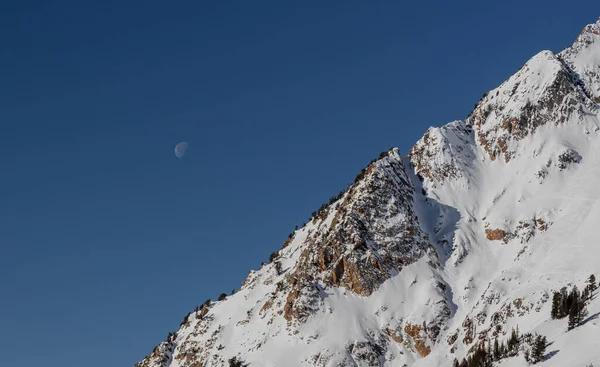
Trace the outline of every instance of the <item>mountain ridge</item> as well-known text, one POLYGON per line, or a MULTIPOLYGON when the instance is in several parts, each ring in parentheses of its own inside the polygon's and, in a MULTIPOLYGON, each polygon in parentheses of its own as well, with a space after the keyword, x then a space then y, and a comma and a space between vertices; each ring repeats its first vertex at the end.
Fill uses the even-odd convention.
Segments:
MULTIPOLYGON (((570 345, 553 320, 548 320, 550 292, 584 280, 589 273, 600 272, 600 266, 582 254, 585 250, 599 255, 587 242, 593 243, 595 219, 600 219, 599 195, 591 184, 600 174, 600 119, 600 20, 586 27, 571 46, 557 54, 545 50, 537 54, 504 83, 484 95, 467 119, 428 129, 404 157, 395 147, 369 164, 343 194, 319 210, 303 228, 294 231, 282 249, 273 254, 271 262, 250 273, 237 292, 216 302, 207 302, 186 317, 179 328, 136 367, 193 367, 226 366, 232 358, 256 366, 450 366, 453 358, 464 358, 480 345, 505 336, 517 325, 526 332, 541 331, 566 350, 583 350, 581 363, 600 362, 600 356, 584 345, 570 345), (579 265, 575 269, 564 264, 569 261, 579 265)), ((568 351, 558 352, 542 364, 558 367, 568 351)), ((504 366, 522 366, 522 358, 512 357, 497 363, 504 366)), ((589 323, 569 333, 589 335, 595 324, 589 323)), ((592 302, 589 309, 600 311, 600 303, 592 302)))

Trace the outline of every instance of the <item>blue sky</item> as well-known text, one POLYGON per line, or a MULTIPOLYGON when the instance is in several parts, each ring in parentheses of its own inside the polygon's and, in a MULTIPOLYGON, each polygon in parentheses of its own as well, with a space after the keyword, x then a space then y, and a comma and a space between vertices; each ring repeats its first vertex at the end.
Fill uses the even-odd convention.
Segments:
POLYGON ((397 145, 404 154, 429 126, 464 118, 483 93, 500 83, 543 48, 558 51, 571 43, 583 27, 600 16, 600 4, 586 3, 586 9, 566 8, 564 1, 427 1, 342 1, 185 1, 173 3, 154 1, 22 1, 2 4, 0 15, 0 224, 0 349, 5 366, 93 367, 130 366, 150 352, 198 304, 239 287, 249 269, 258 267, 313 210, 353 180, 358 171, 382 151, 397 145), (190 142, 186 158, 177 160, 172 150, 178 141, 190 142))

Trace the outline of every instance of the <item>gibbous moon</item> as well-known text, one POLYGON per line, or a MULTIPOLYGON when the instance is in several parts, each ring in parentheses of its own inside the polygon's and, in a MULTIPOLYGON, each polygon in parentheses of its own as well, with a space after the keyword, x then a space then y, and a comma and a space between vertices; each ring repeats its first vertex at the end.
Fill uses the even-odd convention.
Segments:
POLYGON ((180 142, 175 146, 175 150, 174 150, 176 157, 180 159, 183 158, 187 151, 188 147, 188 143, 186 142, 180 142))

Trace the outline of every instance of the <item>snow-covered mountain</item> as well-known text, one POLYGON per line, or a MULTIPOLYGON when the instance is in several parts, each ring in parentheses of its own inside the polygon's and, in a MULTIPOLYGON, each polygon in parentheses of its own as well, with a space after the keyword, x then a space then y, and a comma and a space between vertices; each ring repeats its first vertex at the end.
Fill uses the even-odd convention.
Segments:
MULTIPOLYGON (((428 130, 405 157, 396 148, 384 153, 358 174, 354 183, 317 212, 306 226, 294 232, 279 251, 271 255, 271 262, 250 273, 237 292, 218 301, 207 302, 186 316, 179 329, 153 350, 137 367, 200 367, 236 365, 232 358, 248 366, 448 366, 477 350, 480 345, 491 346, 494 340, 506 341, 515 327, 521 334, 534 333, 545 335, 550 343, 539 366, 600 366, 600 297, 588 301, 588 316, 581 325, 567 332, 567 319, 550 319, 553 293, 564 287, 583 287, 590 274, 600 275, 600 186, 600 20, 586 27, 571 46, 557 54, 546 50, 536 55, 503 84, 484 95, 467 119, 428 130)), ((526 343, 522 341, 519 355, 502 357, 494 366, 525 366, 526 343)))

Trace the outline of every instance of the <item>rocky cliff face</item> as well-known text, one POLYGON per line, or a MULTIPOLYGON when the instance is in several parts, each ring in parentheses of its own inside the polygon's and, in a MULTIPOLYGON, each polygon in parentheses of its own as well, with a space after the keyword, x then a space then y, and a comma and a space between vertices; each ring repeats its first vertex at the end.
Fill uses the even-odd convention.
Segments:
MULTIPOLYGON (((384 153, 361 172, 352 185, 335 200, 317 212, 306 226, 296 231, 266 266, 250 273, 237 293, 220 301, 206 303, 185 317, 178 331, 156 347, 137 367, 192 367, 228 366, 232 357, 251 366, 449 366, 454 357, 462 358, 480 344, 505 336, 517 324, 522 331, 542 331, 563 351, 555 353, 546 365, 562 366, 573 361, 564 358, 575 353, 588 357, 581 364, 595 361, 594 347, 584 343, 570 343, 562 328, 549 321, 549 291, 580 282, 591 273, 600 273, 600 263, 591 254, 600 255, 595 246, 595 228, 600 217, 600 193, 595 183, 600 176, 600 21, 585 28, 574 44, 557 55, 547 50, 536 55, 502 85, 485 94, 467 119, 428 130, 404 158, 396 148, 384 153)), ((593 334, 593 324, 581 331, 593 334)))
POLYGON ((558 56, 572 71, 589 98, 600 104, 600 55, 598 52, 598 38, 600 34, 600 24, 596 22, 585 27, 577 38, 572 46, 561 52, 558 56))
POLYGON ((295 300, 306 290, 312 290, 313 299, 319 299, 318 286, 329 287, 343 287, 359 295, 369 296, 386 280, 398 273, 406 266, 428 254, 433 262, 437 263, 436 254, 419 225, 418 219, 413 208, 413 198, 414 188, 406 173, 400 156, 397 150, 393 149, 368 166, 358 177, 356 181, 339 200, 323 210, 312 222, 317 226, 303 241, 301 254, 298 262, 286 279, 292 289, 288 295, 284 312, 284 317, 289 320, 294 318, 299 319, 309 315, 304 312, 304 304, 295 300), (317 283, 317 287, 310 286, 317 283))
POLYGON ((551 51, 543 51, 531 59, 514 75, 499 87, 487 93, 477 105, 472 113, 467 119, 467 123, 473 126, 476 131, 479 145, 484 148, 492 161, 500 155, 507 163, 519 150, 519 141, 532 134, 540 127, 549 124, 562 124, 568 121, 577 114, 583 114, 586 110, 595 109, 595 104, 586 94, 577 75, 551 51))
POLYGON ((432 183, 442 184, 448 181, 453 181, 463 177, 468 173, 467 167, 471 165, 473 161, 476 157, 474 139, 475 136, 473 128, 462 121, 456 121, 446 125, 441 128, 430 127, 424 135, 413 147, 410 151, 410 159, 414 166, 415 171, 421 178, 425 178, 432 183))

